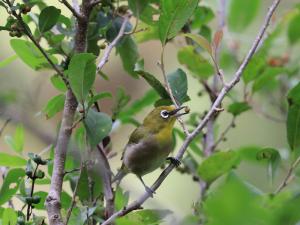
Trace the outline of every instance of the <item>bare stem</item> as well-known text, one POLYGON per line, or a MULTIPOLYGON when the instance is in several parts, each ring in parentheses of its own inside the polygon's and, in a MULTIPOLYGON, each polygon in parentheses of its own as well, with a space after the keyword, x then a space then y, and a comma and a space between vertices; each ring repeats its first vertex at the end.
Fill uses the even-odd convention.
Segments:
MULTIPOLYGON (((264 22, 262 25, 260 30, 247 55, 238 69, 228 86, 224 86, 213 104, 209 111, 204 118, 198 125, 194 131, 189 135, 187 136, 177 154, 175 159, 181 159, 189 145, 196 136, 200 133, 212 116, 216 113, 219 106, 226 95, 239 81, 241 77, 244 70, 256 51, 258 46, 264 41, 262 39, 269 24, 272 16, 275 10, 280 2, 280 0, 274 0, 270 8, 269 9, 264 22)), ((141 197, 127 206, 115 213, 108 219, 101 224, 104 225, 108 225, 117 218, 125 215, 134 210, 141 208, 141 205, 152 195, 147 192, 145 192, 141 197)), ((162 183, 169 174, 175 167, 173 164, 170 164, 160 175, 153 185, 150 187, 153 191, 157 190, 162 183)))
POLYGON ((72 13, 77 19, 83 19, 82 15, 78 12, 80 11, 75 10, 77 9, 75 8, 66 0, 58 0, 65 5, 72 13))

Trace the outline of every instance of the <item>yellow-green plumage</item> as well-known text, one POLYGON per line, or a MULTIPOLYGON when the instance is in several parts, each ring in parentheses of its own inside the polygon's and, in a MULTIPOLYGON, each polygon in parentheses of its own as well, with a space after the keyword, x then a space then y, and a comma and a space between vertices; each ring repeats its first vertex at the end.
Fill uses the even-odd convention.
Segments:
POLYGON ((160 167, 166 159, 172 149, 172 130, 178 114, 176 114, 179 110, 172 106, 161 106, 156 108, 147 115, 144 120, 142 125, 135 129, 130 136, 129 141, 125 147, 122 157, 122 164, 121 171, 116 175, 116 179, 121 179, 126 173, 130 172, 136 174, 145 185, 141 177, 146 174, 151 172, 160 167), (166 116, 162 115, 164 112, 166 116))

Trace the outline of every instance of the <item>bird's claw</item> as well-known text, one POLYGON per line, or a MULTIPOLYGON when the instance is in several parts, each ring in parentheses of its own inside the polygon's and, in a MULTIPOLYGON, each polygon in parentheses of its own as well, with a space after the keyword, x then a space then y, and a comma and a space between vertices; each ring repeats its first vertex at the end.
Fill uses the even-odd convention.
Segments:
POLYGON ((145 187, 146 192, 151 196, 149 197, 153 198, 153 194, 156 194, 154 190, 153 190, 149 187, 145 186, 145 187))
POLYGON ((179 167, 181 163, 180 160, 177 159, 173 157, 168 157, 167 160, 168 160, 177 167, 179 167))

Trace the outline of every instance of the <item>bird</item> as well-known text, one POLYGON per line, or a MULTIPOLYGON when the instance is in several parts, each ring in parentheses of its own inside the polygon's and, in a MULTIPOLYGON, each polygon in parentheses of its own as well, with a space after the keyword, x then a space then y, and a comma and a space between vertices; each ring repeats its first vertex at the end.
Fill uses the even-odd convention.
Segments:
POLYGON ((135 129, 130 135, 129 140, 125 147, 121 158, 122 162, 122 165, 112 182, 120 183, 123 177, 129 173, 135 174, 142 183, 146 191, 153 197, 154 191, 146 185, 142 177, 143 176, 155 170, 161 166, 166 159, 175 164, 175 166, 179 166, 180 161, 175 158, 168 156, 172 150, 173 142, 172 131, 177 117, 179 117, 185 114, 189 113, 189 108, 185 106, 176 108, 173 104, 168 106, 159 106, 153 109, 145 118, 142 124, 135 129), (185 108, 184 112, 180 111, 185 108))

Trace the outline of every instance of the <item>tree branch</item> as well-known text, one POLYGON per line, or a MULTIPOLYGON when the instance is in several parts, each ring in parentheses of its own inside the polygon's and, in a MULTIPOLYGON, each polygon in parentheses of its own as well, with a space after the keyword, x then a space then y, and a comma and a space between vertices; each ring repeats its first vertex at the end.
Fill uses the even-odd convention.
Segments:
MULTIPOLYGON (((186 138, 176 156, 176 159, 180 160, 183 156, 185 152, 189 145, 196 136, 200 133, 212 116, 218 111, 218 107, 226 95, 239 81, 242 75, 242 74, 258 47, 263 41, 262 39, 269 24, 272 16, 274 12, 281 0, 274 0, 270 8, 269 9, 264 22, 261 27, 259 32, 248 53, 229 84, 223 87, 217 98, 213 104, 211 108, 204 118, 198 125, 194 131, 189 135, 186 138)), ((139 198, 133 202, 123 209, 115 213, 108 219, 101 224, 103 225, 107 225, 113 221, 117 218, 125 215, 134 210, 139 209, 144 202, 152 195, 146 192, 139 198)), ((160 175, 159 177, 151 187, 153 191, 157 190, 162 183, 169 174, 174 168, 174 164, 170 164, 160 175)))
POLYGON ((75 7, 74 7, 66 0, 58 0, 67 7, 77 19, 83 19, 82 15, 78 12, 80 11, 77 11, 75 7))
POLYGON ((125 15, 120 29, 118 34, 113 41, 109 44, 105 50, 104 54, 99 63, 97 67, 97 72, 99 72, 108 61, 108 60, 113 48, 118 44, 121 39, 125 34, 126 25, 128 22, 131 16, 132 15, 129 14, 125 15))

